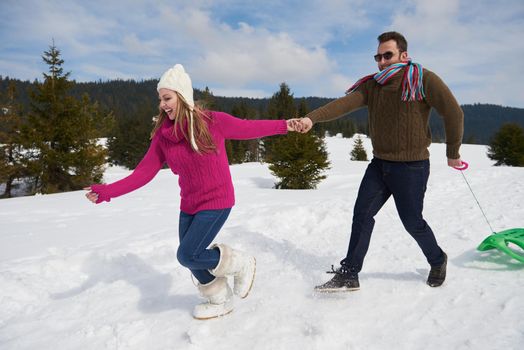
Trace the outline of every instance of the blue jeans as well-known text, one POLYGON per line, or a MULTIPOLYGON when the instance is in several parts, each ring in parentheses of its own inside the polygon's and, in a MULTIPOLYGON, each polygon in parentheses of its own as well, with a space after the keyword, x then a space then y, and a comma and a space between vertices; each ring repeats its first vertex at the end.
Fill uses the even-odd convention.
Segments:
POLYGON ((184 266, 190 269, 192 273, 202 285, 211 282, 215 278, 209 271, 218 265, 220 258, 220 253, 218 249, 207 249, 222 227, 226 220, 231 210, 231 208, 216 210, 204 210, 192 215, 185 213, 181 211, 179 219, 179 236, 180 244, 177 253, 177 260, 184 266))
POLYGON ((443 251, 438 245, 433 232, 422 216, 424 197, 429 176, 430 160, 403 162, 394 162, 373 158, 366 171, 360 186, 354 210, 352 229, 347 256, 340 262, 351 271, 357 273, 362 269, 363 262, 368 249, 375 221, 374 217, 389 198, 393 196, 398 213, 405 228, 416 241, 431 266, 440 266, 444 261, 443 251))

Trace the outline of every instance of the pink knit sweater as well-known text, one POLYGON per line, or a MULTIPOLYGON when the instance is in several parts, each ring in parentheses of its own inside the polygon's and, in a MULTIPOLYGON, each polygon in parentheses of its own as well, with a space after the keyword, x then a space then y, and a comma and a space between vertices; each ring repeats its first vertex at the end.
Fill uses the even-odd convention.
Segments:
POLYGON ((181 133, 173 134, 173 122, 167 119, 156 133, 146 154, 133 172, 125 178, 111 184, 96 184, 91 186, 92 191, 98 194, 97 204, 125 194, 143 186, 152 180, 162 167, 165 162, 179 178, 181 201, 181 210, 186 213, 193 214, 202 210, 208 210, 229 208, 233 206, 235 201, 234 192, 225 146, 225 139, 231 139, 242 140, 287 133, 287 125, 285 120, 242 120, 222 112, 206 111, 211 118, 208 126, 216 146, 216 152, 197 154, 183 137, 181 133))

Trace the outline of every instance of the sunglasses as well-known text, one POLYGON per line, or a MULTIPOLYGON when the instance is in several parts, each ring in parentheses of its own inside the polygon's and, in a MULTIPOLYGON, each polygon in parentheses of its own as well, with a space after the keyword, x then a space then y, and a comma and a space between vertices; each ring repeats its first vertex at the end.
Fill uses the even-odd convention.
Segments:
POLYGON ((383 54, 378 54, 374 55, 374 58, 376 62, 380 62, 384 57, 384 60, 390 60, 394 55, 394 53, 390 51, 388 51, 383 54))

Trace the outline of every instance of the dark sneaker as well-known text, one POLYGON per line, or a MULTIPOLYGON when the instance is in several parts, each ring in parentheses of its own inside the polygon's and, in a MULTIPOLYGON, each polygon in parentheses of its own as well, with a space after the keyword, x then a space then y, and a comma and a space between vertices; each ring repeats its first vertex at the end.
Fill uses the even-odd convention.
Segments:
POLYGON ((334 277, 329 281, 321 285, 315 287, 315 292, 341 292, 354 291, 360 288, 359 284, 358 275, 359 274, 350 272, 347 268, 341 267, 338 269, 336 271, 332 265, 332 270, 327 272, 334 274, 334 277))
POLYGON ((444 257, 444 261, 441 266, 431 267, 431 269, 429 275, 428 274, 427 284, 432 287, 437 287, 442 285, 445 280, 446 276, 447 259, 447 255, 443 251, 444 257))

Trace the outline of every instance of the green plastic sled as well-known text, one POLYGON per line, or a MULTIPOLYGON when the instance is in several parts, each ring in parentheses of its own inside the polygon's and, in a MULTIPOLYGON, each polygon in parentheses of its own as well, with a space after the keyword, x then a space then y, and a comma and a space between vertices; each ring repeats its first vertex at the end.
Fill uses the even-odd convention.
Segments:
POLYGON ((524 228, 513 228, 493 234, 486 238, 477 248, 477 250, 482 251, 493 249, 497 249, 513 258, 522 263, 524 263, 524 228), (523 254, 518 254, 513 250, 508 247, 508 243, 512 243, 523 249, 523 254))

